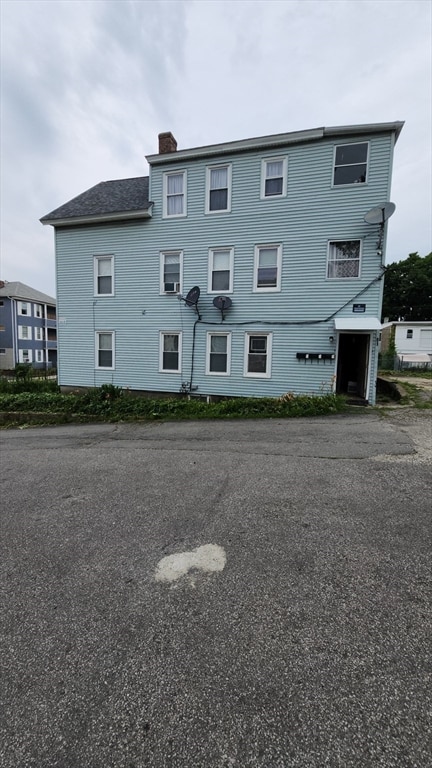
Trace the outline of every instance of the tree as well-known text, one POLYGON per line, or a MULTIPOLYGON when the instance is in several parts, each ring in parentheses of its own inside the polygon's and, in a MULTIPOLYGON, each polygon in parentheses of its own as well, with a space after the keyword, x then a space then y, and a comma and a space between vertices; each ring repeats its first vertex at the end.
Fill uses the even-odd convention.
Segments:
POLYGON ((383 307, 382 316, 391 320, 408 320, 413 321, 432 320, 432 252, 422 258, 417 252, 409 254, 408 258, 403 261, 391 264, 386 269, 384 280, 383 307))

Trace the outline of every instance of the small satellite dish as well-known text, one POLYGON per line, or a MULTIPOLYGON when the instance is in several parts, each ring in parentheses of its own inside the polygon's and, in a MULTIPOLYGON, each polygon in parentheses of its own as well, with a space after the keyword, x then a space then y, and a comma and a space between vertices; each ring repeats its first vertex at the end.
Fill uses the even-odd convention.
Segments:
POLYGON ((221 311, 226 310, 231 308, 232 304, 232 300, 227 296, 218 296, 213 299, 213 305, 218 309, 221 311))
POLYGON ((185 300, 185 303, 189 306, 196 306, 198 302, 200 295, 200 288, 197 286, 195 286, 191 289, 190 289, 184 300, 185 300))
POLYGON ((385 221, 391 217, 394 212, 396 207, 394 203, 390 202, 384 202, 370 209, 364 217, 365 222, 369 224, 374 225, 380 224, 383 225, 385 221))
POLYGON ((222 296, 216 296, 213 300, 213 305, 221 311, 222 321, 224 320, 224 311, 230 309, 232 305, 232 300, 227 296, 220 295, 222 296))

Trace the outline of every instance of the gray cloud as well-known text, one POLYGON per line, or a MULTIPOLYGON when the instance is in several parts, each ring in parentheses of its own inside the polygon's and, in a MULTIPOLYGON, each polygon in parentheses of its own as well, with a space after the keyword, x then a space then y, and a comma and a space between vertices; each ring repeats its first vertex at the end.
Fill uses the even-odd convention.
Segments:
POLYGON ((376 0, 279 1, 269 0, 145 2, 130 0, 68 0, 61 2, 34 0, 5 0, 1 3, 2 193, 2 278, 26 282, 48 293, 54 293, 53 244, 52 231, 39 225, 39 217, 101 180, 146 174, 144 155, 156 151, 158 131, 173 130, 181 148, 324 125, 406 119, 406 124, 396 148, 392 197, 398 208, 391 222, 388 246, 388 260, 403 259, 411 249, 426 253, 430 248, 430 82, 431 54, 429 5, 421 0, 376 0))

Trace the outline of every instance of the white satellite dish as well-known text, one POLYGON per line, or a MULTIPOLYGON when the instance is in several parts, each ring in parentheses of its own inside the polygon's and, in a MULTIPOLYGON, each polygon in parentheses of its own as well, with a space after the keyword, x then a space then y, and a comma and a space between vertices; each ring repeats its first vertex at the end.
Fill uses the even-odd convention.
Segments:
POLYGON ((384 202, 370 209, 364 217, 365 222, 372 225, 383 224, 386 220, 390 218, 394 212, 396 207, 394 203, 390 202, 384 202))

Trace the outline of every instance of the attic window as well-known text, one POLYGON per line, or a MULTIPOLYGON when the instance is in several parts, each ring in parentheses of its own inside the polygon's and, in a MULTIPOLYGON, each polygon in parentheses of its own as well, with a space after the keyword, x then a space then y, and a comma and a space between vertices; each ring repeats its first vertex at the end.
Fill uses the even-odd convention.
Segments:
POLYGON ((368 142, 363 143, 337 145, 335 148, 334 172, 333 179, 333 186, 361 184, 366 182, 368 157, 368 142))

